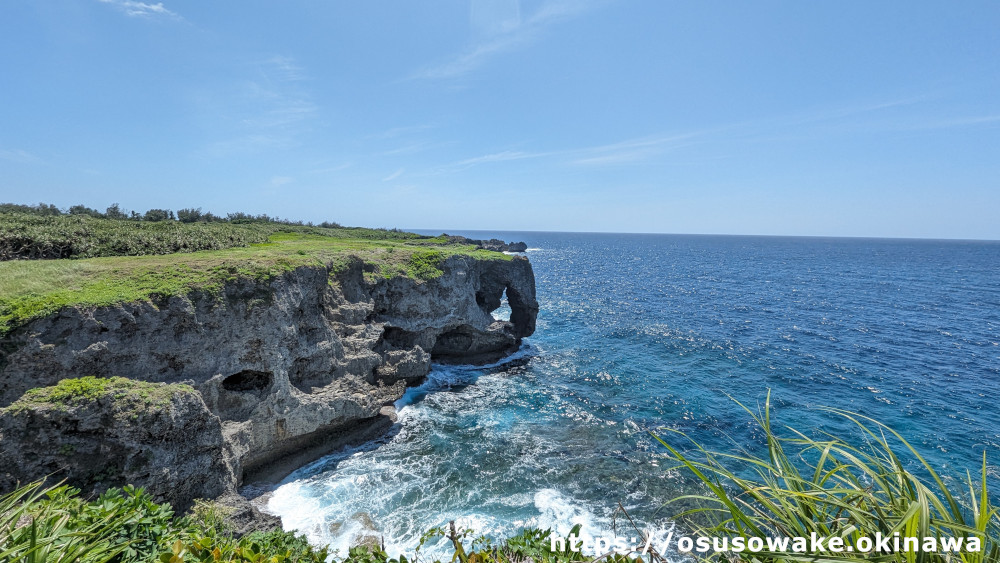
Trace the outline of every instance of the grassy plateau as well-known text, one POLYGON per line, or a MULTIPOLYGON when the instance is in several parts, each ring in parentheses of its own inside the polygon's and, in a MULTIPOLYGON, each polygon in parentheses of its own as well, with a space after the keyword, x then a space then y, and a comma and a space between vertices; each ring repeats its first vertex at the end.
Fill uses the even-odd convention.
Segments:
POLYGON ((75 255, 92 257, 53 259, 17 259, 0 261, 0 336, 31 320, 70 306, 100 306, 187 294, 193 291, 219 291, 225 283, 241 277, 266 280, 301 266, 325 266, 338 270, 357 257, 374 267, 374 276, 404 276, 419 280, 433 279, 441 274, 440 263, 449 256, 463 254, 491 260, 509 260, 510 256, 470 246, 451 244, 443 237, 428 237, 386 229, 329 228, 268 223, 261 224, 140 222, 82 217, 38 217, 21 214, 0 214, 0 246, 16 236, 10 233, 41 220, 50 220, 52 229, 63 230, 79 223, 90 228, 90 250, 75 255), (158 252, 184 246, 164 233, 184 239, 201 239, 204 244, 187 246, 184 251, 158 252), (222 247, 209 250, 189 250, 213 245, 222 247), (120 240, 132 241, 126 246, 114 246, 120 240))

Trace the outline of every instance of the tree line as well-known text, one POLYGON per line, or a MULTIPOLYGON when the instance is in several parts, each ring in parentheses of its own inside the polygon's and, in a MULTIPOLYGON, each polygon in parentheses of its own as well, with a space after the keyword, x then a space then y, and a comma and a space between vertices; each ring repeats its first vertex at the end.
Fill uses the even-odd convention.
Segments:
POLYGON ((42 216, 85 216, 101 219, 153 222, 176 221, 182 223, 205 223, 222 222, 235 224, 272 223, 300 226, 315 226, 327 228, 339 228, 343 226, 330 220, 319 223, 296 221, 274 217, 264 214, 254 214, 242 212, 229 213, 224 216, 217 215, 210 212, 203 212, 201 208, 188 208, 180 209, 176 213, 172 210, 156 208, 148 210, 144 213, 122 209, 116 202, 103 211, 83 205, 73 205, 66 209, 62 209, 52 204, 40 203, 36 205, 29 205, 9 203, 0 203, 0 213, 21 213, 42 216))

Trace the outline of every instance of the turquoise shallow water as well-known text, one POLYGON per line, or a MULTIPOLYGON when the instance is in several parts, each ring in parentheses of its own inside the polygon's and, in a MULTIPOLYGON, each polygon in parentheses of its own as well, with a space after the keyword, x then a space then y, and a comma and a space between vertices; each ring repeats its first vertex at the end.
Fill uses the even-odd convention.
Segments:
POLYGON ((578 521, 593 534, 603 534, 619 501, 646 524, 666 529, 670 524, 659 509, 664 501, 684 491, 687 481, 662 469, 661 450, 646 431, 662 427, 683 431, 712 448, 728 450, 760 441, 746 414, 729 397, 757 406, 771 388, 776 419, 808 432, 849 430, 844 421, 814 407, 835 406, 870 415, 902 431, 945 473, 959 475, 978 466, 985 450, 992 478, 998 479, 1000 460, 1000 242, 697 236, 470 232, 468 236, 526 241, 535 271, 541 308, 537 332, 512 360, 488 368, 436 367, 425 384, 399 402, 400 422, 384 440, 325 458, 293 474, 272 495, 268 508, 282 516, 286 529, 297 528, 315 541, 344 549, 354 536, 374 527, 392 552, 413 549, 423 531, 452 519, 490 535, 505 536, 524 526, 552 527, 564 533, 578 521))

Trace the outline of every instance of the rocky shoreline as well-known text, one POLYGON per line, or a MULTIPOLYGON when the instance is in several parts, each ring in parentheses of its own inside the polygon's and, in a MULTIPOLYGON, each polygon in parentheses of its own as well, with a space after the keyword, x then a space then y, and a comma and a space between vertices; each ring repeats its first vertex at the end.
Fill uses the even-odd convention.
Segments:
POLYGON ((240 278, 226 285, 221 295, 200 294, 99 308, 69 307, 10 332, 0 354, 0 491, 50 474, 92 494, 125 483, 146 487, 156 498, 184 511, 197 498, 213 498, 232 508, 240 529, 274 526, 274 517, 261 514, 237 492, 242 485, 256 481, 275 482, 300 466, 344 446, 367 442, 388 432, 395 420, 391 404, 427 375, 431 362, 489 363, 511 353, 534 331, 537 305, 533 272, 526 257, 495 261, 456 254, 441 262, 442 275, 430 280, 375 276, 370 266, 357 258, 346 267, 302 266, 266 282, 240 278), (491 315, 505 295, 512 309, 511 321, 496 321, 491 315))
POLYGON ((500 239, 472 239, 462 236, 444 234, 450 244, 460 244, 473 245, 479 248, 487 250, 502 252, 523 253, 528 249, 526 242, 506 242, 500 239))

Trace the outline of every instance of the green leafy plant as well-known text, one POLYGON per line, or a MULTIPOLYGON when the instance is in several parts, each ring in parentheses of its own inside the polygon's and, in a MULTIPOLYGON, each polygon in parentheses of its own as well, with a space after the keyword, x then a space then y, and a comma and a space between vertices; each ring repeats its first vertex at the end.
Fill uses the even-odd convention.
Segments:
POLYGON ((279 530, 270 532, 257 532, 237 539, 227 535, 199 535, 177 540, 157 558, 160 563, 212 563, 221 561, 235 563, 325 563, 328 556, 328 549, 315 549, 303 537, 279 530))
POLYGON ((73 563, 77 562, 102 563, 117 561, 125 546, 115 543, 112 539, 120 528, 135 516, 127 506, 118 506, 105 512, 99 521, 81 520, 78 516, 83 503, 76 496, 79 491, 66 486, 45 487, 41 481, 19 488, 0 497, 0 561, 12 563, 73 563))
POLYGON ((150 553, 156 553, 170 545, 170 540, 177 536, 179 529, 173 518, 174 512, 169 505, 155 503, 150 495, 142 490, 131 486, 126 486, 122 489, 110 489, 94 501, 83 504, 73 519, 75 525, 86 527, 118 517, 118 522, 115 528, 111 530, 106 539, 114 547, 120 549, 119 553, 110 560, 116 563, 137 563, 146 559, 150 553))
POLYGON ((234 537, 227 526, 219 523, 224 516, 216 509, 195 510, 191 517, 177 517, 170 505, 157 503, 141 489, 130 487, 109 490, 96 499, 87 502, 79 497, 79 490, 64 485, 46 486, 40 481, 0 496, 0 560, 4 563, 134 563, 158 561, 177 563, 187 562, 282 563, 286 562, 326 563, 328 550, 314 548, 301 536, 279 530, 253 533, 239 538, 234 537))
MULTIPOLYGON (((595 560, 586 556, 580 551, 572 549, 571 537, 580 537, 581 525, 575 525, 563 540, 556 543, 558 548, 553 550, 552 531, 528 528, 496 545, 486 536, 475 536, 473 530, 456 528, 455 523, 450 521, 448 528, 437 527, 430 530, 423 535, 416 550, 417 555, 428 540, 435 538, 444 538, 451 543, 452 552, 451 563, 517 563, 531 561, 538 563, 561 563, 595 560), (464 542, 470 538, 473 538, 467 548, 464 542)), ((639 563, 639 558, 633 559, 624 554, 608 553, 598 559, 612 563, 639 563)), ((380 560, 358 559, 356 563, 396 563, 396 560, 380 560)), ((406 563, 406 559, 401 556, 397 563, 406 563)))
MULTIPOLYGON (((740 555, 740 561, 763 562, 824 561, 878 561, 916 563, 975 562, 1000 562, 1000 517, 989 497, 985 454, 979 477, 966 476, 967 491, 954 491, 917 450, 896 431, 868 417, 836 409, 824 409, 853 423, 866 443, 859 447, 840 437, 826 434, 817 439, 789 427, 787 436, 779 436, 772 428, 769 396, 762 413, 756 414, 744 406, 766 437, 766 455, 710 452, 691 440, 694 447, 686 453, 657 437, 680 468, 689 472, 704 486, 705 494, 679 496, 674 502, 696 505, 675 515, 678 520, 700 536, 727 538, 808 537, 814 533, 819 537, 841 537, 845 545, 858 545, 858 539, 891 536, 898 532, 902 537, 937 538, 978 538, 982 549, 957 553, 932 553, 900 550, 894 553, 851 553, 845 552, 799 553, 794 550, 768 550, 740 555), (913 459, 919 468, 911 471, 903 458, 913 459)), ((694 553, 703 560, 724 559, 735 554, 694 553)))
POLYGON ((555 550, 552 549, 552 533, 551 529, 542 530, 538 529, 525 529, 518 534, 506 540, 503 544, 501 551, 508 560, 515 561, 532 560, 538 562, 548 562, 553 563, 560 562, 583 561, 589 559, 580 551, 575 551, 571 549, 570 537, 579 537, 581 532, 581 525, 575 525, 562 542, 556 542, 563 547, 555 550))

